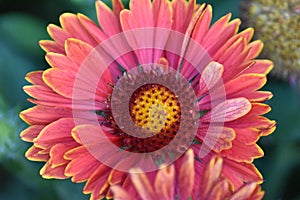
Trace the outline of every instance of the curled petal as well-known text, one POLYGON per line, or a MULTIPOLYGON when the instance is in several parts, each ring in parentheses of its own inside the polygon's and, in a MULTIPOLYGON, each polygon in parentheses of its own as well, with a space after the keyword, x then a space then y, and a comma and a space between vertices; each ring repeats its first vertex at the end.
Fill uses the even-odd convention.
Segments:
POLYGON ((208 113, 201 118, 202 123, 203 122, 226 122, 235 120, 247 114, 251 109, 251 103, 245 98, 236 98, 234 99, 230 99, 223 102, 219 104, 208 113))

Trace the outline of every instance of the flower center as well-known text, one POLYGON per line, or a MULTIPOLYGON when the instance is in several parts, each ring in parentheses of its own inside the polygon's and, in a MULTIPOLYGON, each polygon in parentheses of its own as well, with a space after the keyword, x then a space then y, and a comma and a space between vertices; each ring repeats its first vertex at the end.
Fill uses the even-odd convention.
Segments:
POLYGON ((131 96, 130 100, 129 111, 131 117, 135 124, 142 127, 146 130, 152 133, 159 134, 162 136, 166 136, 171 139, 175 136, 179 128, 180 120, 181 113, 180 104, 175 94, 171 90, 164 86, 157 84, 146 84, 137 89, 131 96))
POLYGON ((176 71, 152 67, 150 70, 146 67, 127 72, 122 76, 114 86, 113 92, 110 98, 110 106, 105 115, 105 119, 101 124, 109 127, 110 134, 116 136, 112 142, 118 147, 128 152, 141 153, 156 157, 158 155, 171 158, 184 152, 192 142, 197 132, 198 125, 197 121, 198 107, 195 103, 196 97, 193 90, 185 78, 178 76, 176 71))

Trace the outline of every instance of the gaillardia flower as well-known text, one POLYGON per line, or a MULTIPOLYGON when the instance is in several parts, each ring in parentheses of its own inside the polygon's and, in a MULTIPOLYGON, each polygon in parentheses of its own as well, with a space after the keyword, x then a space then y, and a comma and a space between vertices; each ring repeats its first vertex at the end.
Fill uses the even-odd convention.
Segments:
POLYGON ((253 26, 256 30, 256 37, 260 38, 266 44, 263 55, 273 60, 275 66, 272 74, 281 79, 290 81, 291 83, 300 85, 300 37, 299 33, 300 25, 300 0, 280 0, 276 1, 266 0, 252 0, 250 1, 241 1, 242 18, 245 22, 245 24, 253 26))
MULTIPOLYGON (((182 155, 189 148, 193 149, 195 160, 194 165, 195 177, 203 177, 205 164, 217 154, 223 161, 221 176, 227 177, 235 191, 247 182, 262 182, 262 177, 252 163, 253 159, 263 157, 263 151, 256 143, 259 138, 274 132, 275 122, 263 117, 271 108, 263 103, 273 96, 270 92, 258 91, 266 82, 266 76, 272 68, 272 61, 255 59, 262 49, 262 43, 258 41, 250 42, 253 35, 252 28, 239 32, 240 19, 230 20, 230 14, 223 17, 211 26, 212 6, 205 4, 197 5, 194 0, 187 1, 183 0, 134 0, 130 1, 130 10, 124 8, 120 0, 112 0, 112 10, 99 0, 96 4, 99 26, 82 14, 63 14, 60 18, 61 27, 54 25, 48 25, 48 31, 53 40, 40 41, 40 45, 46 52, 46 59, 52 68, 29 73, 26 78, 33 85, 24 87, 25 92, 33 98, 28 100, 37 105, 24 111, 19 116, 31 126, 21 133, 21 138, 25 141, 32 142, 33 146, 27 151, 26 156, 29 160, 46 162, 40 172, 43 177, 61 179, 70 178, 74 182, 86 182, 83 193, 91 193, 91 199, 112 198, 111 185, 119 185, 138 198, 128 172, 132 168, 138 168, 147 174, 150 180, 154 180, 161 164, 185 165, 182 155)), ((192 196, 196 200, 201 193, 199 178, 195 178, 192 196)))
MULTIPOLYGON (((164 200, 177 199, 187 199, 192 196, 192 189, 194 185, 194 155, 192 150, 190 148, 182 158, 184 162, 179 166, 172 165, 168 166, 163 166, 158 172, 154 180, 150 180, 145 173, 144 173, 139 169, 132 169, 130 172, 130 176, 135 189, 139 193, 139 197, 144 200, 153 200, 160 199, 164 200)), ((213 156, 206 166, 200 181, 200 190, 199 194, 201 194, 198 199, 213 200, 222 200, 226 199, 230 200, 245 199, 258 200, 263 199, 264 193, 256 182, 250 182, 242 186, 242 187, 235 191, 230 181, 225 177, 221 175, 223 161, 221 157, 213 156)), ((119 186, 112 186, 115 200, 129 200, 136 198, 119 186)))

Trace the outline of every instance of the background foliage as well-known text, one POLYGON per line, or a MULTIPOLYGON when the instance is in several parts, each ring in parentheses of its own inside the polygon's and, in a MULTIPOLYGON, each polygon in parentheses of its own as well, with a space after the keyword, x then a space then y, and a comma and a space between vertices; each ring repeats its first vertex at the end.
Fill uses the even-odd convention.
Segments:
MULTIPOLYGON (((65 12, 84 13, 95 20, 94 0, 61 0, 57 1, 43 0, 28 0, 24 1, 18 0, 0 0, 0 200, 17 200, 54 199, 59 200, 74 199, 89 199, 90 196, 81 194, 82 184, 74 184, 69 180, 45 180, 40 177, 39 172, 42 164, 28 161, 24 157, 24 153, 30 144, 20 141, 19 132, 27 126, 18 117, 19 111, 31 106, 26 101, 26 96, 21 87, 26 84, 24 77, 27 72, 44 69, 48 67, 44 59, 44 53, 38 46, 38 40, 49 38, 46 31, 46 26, 50 23, 58 24, 59 15, 65 12)), ((268 102, 273 108, 272 112, 267 115, 278 122, 278 127, 275 133, 269 137, 263 138, 259 142, 265 152, 265 158, 255 161, 264 176, 265 180, 263 187, 266 192, 266 199, 300 199, 299 187, 300 183, 300 122, 300 90, 292 87, 287 83, 271 79, 265 88, 274 93, 274 98, 268 102)), ((233 12, 233 17, 239 17, 239 0, 210 0, 205 2, 213 4, 215 19, 229 12, 233 12)), ((123 2, 128 5, 128 0, 123 2)))

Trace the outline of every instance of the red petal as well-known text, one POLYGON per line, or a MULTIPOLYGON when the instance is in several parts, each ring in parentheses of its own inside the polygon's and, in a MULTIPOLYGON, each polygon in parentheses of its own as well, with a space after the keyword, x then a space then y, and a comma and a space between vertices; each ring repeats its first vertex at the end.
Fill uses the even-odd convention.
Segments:
POLYGON ((29 142, 33 142, 33 138, 34 139, 38 136, 41 131, 45 126, 43 125, 34 125, 32 126, 31 126, 21 132, 20 136, 23 141, 29 142))
POLYGON ((83 190, 84 193, 91 193, 91 191, 94 195, 100 193, 101 188, 106 189, 104 188, 109 187, 105 184, 107 184, 107 179, 111 170, 111 168, 107 167, 108 166, 101 164, 98 168, 91 176, 88 180, 83 190))
POLYGON ((54 52, 56 53, 65 54, 65 52, 64 48, 56 43, 56 42, 48 40, 41 40, 39 43, 39 44, 44 51, 49 52, 54 52))
MULTIPOLYGON (((122 171, 114 170, 113 169, 109 176, 108 181, 110 185, 117 185, 122 184, 127 176, 127 173, 122 171)), ((119 165, 123 164, 121 160, 119 164, 118 162, 119 165)))
POLYGON ((98 20, 99 23, 103 31, 105 32, 107 36, 110 36, 118 33, 121 32, 121 28, 119 18, 119 16, 116 16, 114 12, 104 3, 101 1, 96 1, 96 9, 98 20))
POLYGON ((56 93, 50 88, 48 86, 34 85, 32 86, 24 86, 24 91, 30 96, 36 99, 41 100, 52 102, 63 103, 67 103, 71 104, 72 103, 71 99, 67 98, 64 97, 56 93))
POLYGON ((121 0, 112 0, 112 4, 113 10, 116 16, 120 16, 119 15, 121 11, 121 10, 125 9, 124 8, 123 4, 121 0))
MULTIPOLYGON (((234 98, 243 97, 249 99, 249 101, 254 102, 261 102, 267 100, 273 95, 269 92, 267 92, 255 91, 261 88, 266 82, 266 76, 262 74, 246 74, 238 77, 230 81, 225 84, 226 98, 234 98)), ((221 91, 218 89, 216 89, 211 92, 211 94, 205 97, 200 101, 200 105, 205 105, 211 101, 210 98, 212 97, 216 100, 219 98, 224 98, 223 92, 219 92, 221 91)))
POLYGON ((93 49, 93 47, 87 43, 84 42, 77 39, 75 39, 71 38, 66 41, 65 46, 67 55, 70 60, 75 63, 79 66, 87 59, 93 49))
POLYGON ((176 31, 178 31, 184 34, 190 22, 194 12, 195 6, 195 1, 193 0, 187 2, 184 0, 174 0, 171 2, 172 6, 173 20, 173 25, 172 29, 176 31), (183 15, 184 17, 184 18, 182 17, 183 15))
POLYGON ((154 26, 153 17, 154 19, 153 14, 152 5, 150 0, 131 0, 130 3, 130 10, 135 18, 138 26, 137 28, 152 27, 154 26))
POLYGON ((71 71, 66 70, 62 70, 55 68, 51 68, 43 72, 43 78, 47 85, 53 89, 54 91, 63 96, 68 98, 72 98, 73 94, 74 87, 75 75, 70 72, 71 71))
POLYGON ((70 35, 74 38, 78 39, 87 43, 95 47, 95 46, 99 45, 98 44, 93 38, 86 30, 82 25, 78 19, 78 16, 74 14, 69 13, 65 13, 60 16, 60 22, 64 31, 70 35))
POLYGON ((207 5, 207 6, 203 12, 202 13, 195 26, 193 33, 192 38, 200 44, 204 43, 203 42, 204 37, 206 34, 209 28, 211 22, 212 16, 212 9, 211 5, 207 5))
POLYGON ((64 170, 66 166, 64 165, 58 167, 52 168, 49 163, 46 163, 40 171, 41 176, 46 179, 64 179, 68 178, 68 177, 64 175, 64 170))
POLYGON ((47 27, 47 30, 50 36, 54 39, 56 43, 60 45, 62 47, 63 47, 66 39, 72 37, 71 35, 67 33, 61 28, 55 25, 51 24, 47 27))
POLYGON ((64 154, 71 149, 72 149, 79 145, 75 143, 71 144, 66 144, 60 143, 53 146, 50 151, 50 157, 49 161, 48 161, 52 168, 57 167, 63 165, 65 165, 69 163, 69 160, 64 159, 64 154))
POLYGON ((73 115, 71 110, 63 108, 51 107, 46 106, 42 106, 38 105, 38 106, 33 107, 23 111, 20 114, 20 116, 23 120, 24 121, 29 124, 33 124, 37 125, 48 124, 61 118, 66 117, 72 117, 73 115))
POLYGON ((101 163, 92 156, 87 149, 84 146, 80 146, 67 152, 64 157, 65 159, 70 160, 70 162, 67 166, 65 172, 66 176, 73 176, 71 181, 77 182, 81 181, 80 182, 88 180, 95 171, 100 167, 101 163))
POLYGON ((261 183, 262 181, 262 176, 254 165, 255 164, 249 163, 238 162, 228 159, 224 159, 222 173, 227 177, 228 177, 235 187, 235 188, 239 188, 241 186, 245 183, 252 181, 258 182, 261 183))
POLYGON ((252 73, 259 74, 268 74, 271 70, 273 68, 273 64, 272 61, 268 60, 255 60, 255 63, 250 67, 246 69, 241 73, 244 74, 254 74, 252 73))
POLYGON ((121 64, 120 65, 126 69, 129 69, 135 66, 137 66, 137 63, 133 53, 132 54, 132 50, 125 41, 126 41, 126 39, 123 34, 119 34, 119 35, 110 39, 109 40, 107 35, 100 30, 98 26, 92 21, 84 16, 80 15, 79 14, 79 19, 81 22, 89 32, 96 40, 99 43, 105 41, 105 42, 101 44, 101 48, 99 46, 96 51, 100 51, 100 49, 103 48, 103 52, 100 53, 103 59, 109 57, 108 61, 104 61, 107 63, 110 63, 109 59, 114 58, 114 61, 116 61, 121 64), (123 54, 125 53, 123 52, 129 52, 127 53, 123 54))
POLYGON ((253 91, 255 91, 261 88, 266 82, 266 77, 265 75, 255 74, 248 74, 246 75, 242 75, 232 80, 225 84, 225 87, 227 98, 248 97, 253 91))
POLYGON ((31 147, 30 147, 27 151, 25 155, 28 160, 35 161, 44 161, 44 162, 48 160, 49 159, 49 155, 47 154, 42 154, 39 152, 43 149, 33 146, 31 147))
POLYGON ((47 52, 46 58, 47 62, 53 67, 61 69, 70 70, 73 72, 77 72, 79 68, 79 67, 76 63, 69 59, 66 55, 50 52, 48 54, 47 52))
POLYGON ((74 119, 72 118, 62 118, 50 124, 43 129, 39 135, 34 141, 35 144, 40 147, 44 149, 49 149, 53 146, 60 143, 73 145, 74 143, 76 144, 71 135, 71 132, 75 125, 74 124, 74 119))
POLYGON ((221 153, 223 156, 236 161, 239 162, 243 162, 252 163, 255 158, 258 158, 263 157, 264 154, 263 151, 258 145, 254 144, 247 145, 243 143, 240 140, 236 139, 232 142, 232 147, 229 149, 222 151, 221 153))
POLYGON ((153 1, 153 5, 154 21, 155 27, 165 28, 169 28, 170 29, 172 25, 172 9, 171 4, 169 1, 161 0, 155 0, 153 1))
POLYGON ((42 77, 43 71, 33 71, 35 72, 31 72, 26 75, 25 79, 29 82, 35 85, 37 85, 46 86, 46 85, 43 80, 42 77))
POLYGON ((249 60, 252 59, 256 58, 259 55, 263 48, 263 43, 261 41, 257 40, 258 41, 255 41, 249 44, 248 48, 250 49, 250 54, 248 58, 249 60))

